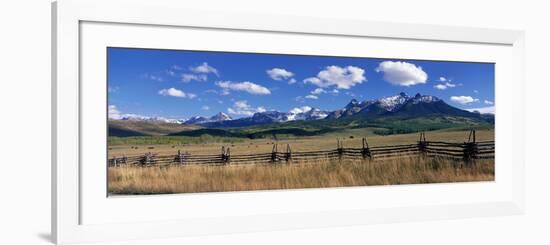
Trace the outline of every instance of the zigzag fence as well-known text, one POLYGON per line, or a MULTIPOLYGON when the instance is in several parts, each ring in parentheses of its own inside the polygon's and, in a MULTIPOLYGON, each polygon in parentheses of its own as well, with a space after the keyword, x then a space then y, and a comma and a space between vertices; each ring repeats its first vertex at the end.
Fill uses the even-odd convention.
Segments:
POLYGON ((268 153, 232 155, 229 147, 221 147, 221 154, 201 155, 195 155, 183 153, 179 151, 174 155, 160 155, 152 153, 148 153, 141 156, 131 156, 113 157, 108 160, 108 165, 113 167, 133 165, 142 166, 190 165, 223 165, 236 164, 289 163, 314 162, 320 160, 337 160, 348 159, 377 160, 408 156, 413 156, 447 158, 468 163, 474 163, 478 159, 494 159, 495 149, 495 145, 494 141, 485 141, 477 142, 475 138, 475 130, 471 130, 467 142, 459 143, 436 141, 427 141, 424 132, 420 133, 420 140, 415 144, 410 144, 377 146, 369 147, 366 137, 362 139, 362 147, 358 148, 348 147, 344 147, 343 141, 337 139, 337 148, 332 150, 306 151, 308 152, 292 151, 291 146, 287 145, 285 151, 278 151, 278 145, 274 144, 272 151, 268 153))

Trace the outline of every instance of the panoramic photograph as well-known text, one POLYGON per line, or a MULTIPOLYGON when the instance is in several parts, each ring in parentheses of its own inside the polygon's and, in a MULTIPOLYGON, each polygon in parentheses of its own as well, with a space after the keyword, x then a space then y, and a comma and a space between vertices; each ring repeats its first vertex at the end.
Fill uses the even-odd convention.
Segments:
POLYGON ((495 180, 495 102, 495 63, 400 59, 396 58, 346 57, 308 55, 148 49, 109 47, 107 51, 107 183, 109 195, 134 195, 268 190, 488 181, 495 180))

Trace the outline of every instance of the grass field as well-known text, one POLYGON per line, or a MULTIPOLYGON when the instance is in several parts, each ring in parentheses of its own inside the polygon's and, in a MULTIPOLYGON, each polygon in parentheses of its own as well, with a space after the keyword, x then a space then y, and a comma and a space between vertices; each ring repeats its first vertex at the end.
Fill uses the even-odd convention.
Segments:
MULTIPOLYGON (((268 164, 264 162, 256 164, 217 166, 166 166, 138 167, 134 166, 112 167, 108 168, 108 193, 118 195, 209 192, 332 187, 409 184, 478 181, 494 181, 494 159, 478 160, 476 165, 466 166, 463 161, 437 158, 402 157, 398 158, 372 161, 356 159, 332 160, 327 159, 313 162, 268 164)), ((317 136, 287 137, 278 136, 277 142, 272 138, 253 139, 226 137, 201 136, 197 137, 181 136, 147 136, 120 138, 117 144, 109 144, 109 157, 142 155, 149 152, 161 155, 174 155, 178 150, 195 155, 220 154, 222 146, 230 147, 232 156, 237 155, 265 153, 271 152, 275 141, 279 146, 279 151, 284 151, 286 144, 290 144, 294 152, 304 151, 331 150, 336 148, 336 138, 344 139, 344 147, 362 147, 362 137, 366 137, 370 146, 413 144, 419 140, 419 133, 384 135, 375 134, 376 128, 358 128, 332 132, 317 136)), ((454 129, 426 131, 426 140, 431 141, 462 142, 468 141, 469 129, 454 129)), ((477 141, 494 141, 494 129, 477 129, 477 141)))
MULTIPOLYGON (((266 153, 271 152, 275 140, 271 138, 257 139, 249 139, 225 137, 216 137, 156 136, 145 136, 136 138, 130 137, 117 144, 109 144, 109 157, 126 155, 129 156, 142 155, 149 152, 156 153, 163 155, 170 154, 175 154, 178 150, 192 154, 219 154, 222 146, 230 147, 232 154, 237 155, 243 154, 266 153), (146 144, 148 140, 151 144, 146 144)), ((349 129, 344 131, 329 133, 319 136, 291 137, 279 137, 277 144, 281 147, 286 147, 286 144, 290 144, 293 151, 308 151, 334 149, 336 148, 336 138, 344 139, 344 147, 359 147, 362 145, 361 138, 366 136, 370 146, 408 144, 416 143, 420 138, 418 133, 388 135, 378 135, 374 133, 377 128, 362 128, 360 129, 349 129)), ((426 132, 427 141, 464 142, 468 140, 469 129, 446 129, 426 132)), ((481 141, 494 140, 494 129, 477 129, 477 140, 481 141)))
POLYGON ((466 166, 456 161, 437 158, 404 157, 390 160, 374 161, 349 160, 294 164, 269 164, 226 166, 182 166, 158 167, 130 167, 108 168, 108 193, 117 195, 210 192, 239 191, 281 189, 311 188, 384 185, 434 183, 477 181, 494 181, 494 160, 479 160, 476 165, 466 166))

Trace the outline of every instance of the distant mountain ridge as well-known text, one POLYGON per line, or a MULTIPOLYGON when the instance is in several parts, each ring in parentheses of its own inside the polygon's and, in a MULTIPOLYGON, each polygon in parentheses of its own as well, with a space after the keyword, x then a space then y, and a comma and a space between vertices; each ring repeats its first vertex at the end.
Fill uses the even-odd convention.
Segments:
POLYGON ((214 122, 220 122, 224 121, 233 120, 230 116, 222 112, 219 112, 218 114, 211 116, 213 117, 208 118, 200 116, 197 116, 193 117, 183 123, 190 124, 202 124, 214 122))
POLYGON ((280 112, 275 110, 255 113, 249 117, 234 119, 225 113, 220 112, 210 117, 196 116, 186 120, 178 120, 162 118, 127 118, 122 120, 136 120, 153 121, 157 120, 168 123, 172 123, 192 125, 196 125, 209 128, 226 127, 242 127, 294 121, 315 121, 323 119, 329 119, 334 120, 347 119, 370 120, 381 118, 411 118, 427 116, 452 116, 479 119, 489 122, 494 121, 494 116, 490 115, 480 115, 479 113, 466 111, 449 105, 437 97, 429 95, 422 95, 418 93, 414 96, 410 96, 403 92, 396 95, 377 99, 360 101, 353 99, 345 106, 341 109, 330 111, 324 111, 320 109, 308 107, 296 108, 288 112, 280 112))

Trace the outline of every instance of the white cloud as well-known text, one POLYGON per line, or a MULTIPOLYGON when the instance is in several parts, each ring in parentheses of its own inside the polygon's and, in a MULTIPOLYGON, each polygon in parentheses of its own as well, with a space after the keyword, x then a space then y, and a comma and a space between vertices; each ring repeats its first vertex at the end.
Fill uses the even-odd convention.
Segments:
POLYGON ((247 93, 258 95, 264 95, 271 94, 271 91, 265 87, 262 86, 248 81, 242 82, 235 82, 235 83, 228 81, 220 81, 216 83, 217 86, 224 89, 224 91, 229 92, 226 90, 231 90, 249 92, 247 93))
POLYGON ((131 114, 121 113, 115 105, 109 105, 108 108, 108 119, 117 120, 123 119, 126 118, 133 118, 146 119, 150 119, 150 117, 136 114, 131 114))
POLYGON ((204 107, 203 105, 201 109, 206 111, 211 109, 210 108, 209 106, 204 105, 204 107))
POLYGON ((317 88, 309 93, 311 93, 311 94, 316 95, 323 94, 321 93, 326 93, 326 91, 322 88, 317 88))
POLYGON ((297 82, 296 79, 292 78, 288 81, 288 84, 293 84, 297 82))
POLYGON ((318 96, 314 95, 310 95, 312 94, 305 96, 306 99, 318 99, 318 96))
POLYGON ((266 71, 266 72, 269 76, 271 79, 279 81, 284 80, 286 80, 294 76, 295 75, 291 72, 281 68, 275 68, 271 69, 266 71))
POLYGON ((261 106, 257 108, 254 108, 248 104, 246 100, 242 100, 240 101, 236 101, 233 105, 232 107, 227 109, 228 113, 235 115, 251 116, 256 112, 264 112, 266 111, 265 107, 261 106))
POLYGON ((456 87, 456 84, 454 84, 450 82, 446 82, 444 83, 435 85, 434 88, 438 89, 439 90, 446 90, 448 88, 452 88, 456 87))
POLYGON ((190 67, 189 70, 195 73, 202 73, 206 74, 210 73, 214 74, 219 77, 219 74, 217 69, 213 67, 208 65, 208 63, 204 62, 202 64, 195 67, 190 67))
POLYGON ((329 85, 324 86, 323 80, 322 82, 321 79, 320 79, 316 77, 310 77, 305 79, 304 78, 304 83, 309 83, 314 84, 320 87, 326 87, 331 86, 329 85))
POLYGON ((448 81, 447 80, 447 78, 443 77, 439 77, 439 81, 442 82, 448 81))
POLYGON ((108 108, 108 118, 111 119, 119 119, 121 118, 121 114, 119 110, 117 109, 115 105, 109 105, 108 108))
POLYGON ((470 96, 452 96, 451 95, 450 100, 456 103, 463 104, 463 105, 468 104, 479 101, 479 100, 470 96))
POLYGON ((200 74, 183 74, 181 75, 181 79, 183 82, 198 81, 206 81, 208 77, 206 76, 208 75, 200 74))
POLYGON ((443 84, 438 84, 433 87, 439 90, 444 90, 448 88, 443 84))
POLYGON ((495 106, 490 106, 488 107, 476 108, 466 109, 467 111, 474 112, 478 112, 482 114, 495 114, 495 106))
POLYGON ((492 105, 495 103, 493 101, 485 100, 484 99, 484 103, 488 105, 492 105))
POLYGON ((364 75, 364 70, 358 67, 353 66, 341 67, 332 65, 334 66, 328 66, 323 70, 318 73, 316 77, 312 77, 304 79, 304 83, 310 83, 315 85, 319 87, 326 88, 331 86, 335 86, 339 89, 349 89, 354 86, 363 82, 367 80, 364 75))
POLYGON ((155 75, 146 74, 145 77, 151 80, 158 81, 158 82, 162 82, 164 79, 162 77, 155 75))
POLYGON ((479 93, 479 91, 477 90, 473 90, 474 93, 479 93))
POLYGON ((177 88, 170 88, 166 89, 163 89, 158 91, 158 94, 164 96, 169 96, 183 98, 188 98, 192 99, 196 97, 196 95, 191 93, 185 93, 184 91, 176 89, 177 88))
POLYGON ((307 112, 311 110, 313 108, 309 106, 301 106, 303 107, 298 107, 294 108, 288 112, 295 114, 307 112))
POLYGON ((389 61, 381 62, 376 70, 378 72, 382 72, 384 80, 394 85, 403 86, 410 86, 420 84, 425 84, 428 77, 427 73, 422 70, 422 68, 410 63, 397 61, 398 62, 389 61))

